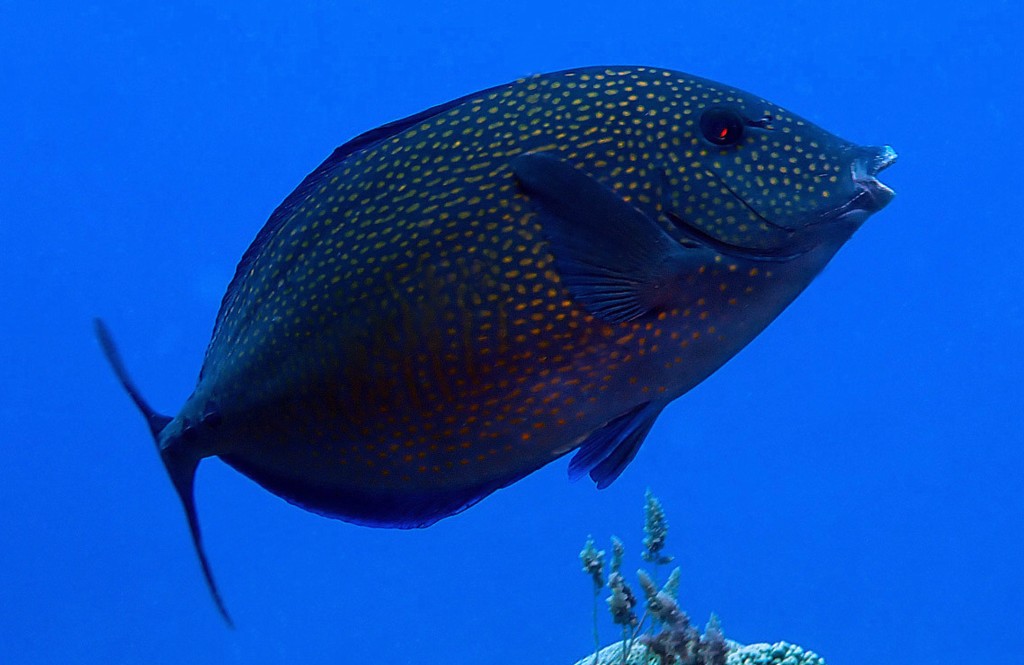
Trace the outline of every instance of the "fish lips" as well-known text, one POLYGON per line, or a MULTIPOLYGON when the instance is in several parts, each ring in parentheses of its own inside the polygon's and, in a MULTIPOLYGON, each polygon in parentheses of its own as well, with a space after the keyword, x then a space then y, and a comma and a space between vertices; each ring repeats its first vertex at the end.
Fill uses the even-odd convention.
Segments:
POLYGON ((896 152, 889 146, 876 147, 853 147, 849 149, 849 179, 844 187, 850 193, 843 196, 845 202, 838 206, 826 209, 809 217, 796 233, 805 237, 803 241, 794 241, 798 246, 818 242, 823 232, 829 237, 847 237, 864 223, 873 214, 886 206, 895 196, 894 191, 879 181, 876 175, 895 162, 897 158, 896 152))
POLYGON ((885 207, 895 196, 895 192, 877 179, 877 174, 895 162, 898 154, 888 145, 880 147, 870 147, 858 148, 856 153, 851 163, 851 179, 856 189, 856 193, 851 203, 855 208, 870 214, 878 211, 885 207))

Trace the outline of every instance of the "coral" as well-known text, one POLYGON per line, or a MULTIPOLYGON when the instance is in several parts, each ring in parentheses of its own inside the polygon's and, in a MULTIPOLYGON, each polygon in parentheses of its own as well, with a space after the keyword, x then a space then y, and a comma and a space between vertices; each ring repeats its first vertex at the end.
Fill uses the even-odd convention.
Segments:
MULTIPOLYGON (((595 657, 600 648, 600 643, 598 627, 598 617, 597 604, 600 593, 605 584, 603 573, 605 550, 597 550, 592 537, 588 536, 585 546, 579 555, 583 571, 591 576, 594 591, 593 600, 593 635, 595 646, 595 657)), ((613 553, 613 568, 615 557, 613 553)), ((617 571, 611 574, 616 575, 617 571)))
POLYGON ((643 542, 645 549, 641 557, 646 561, 657 564, 671 563, 673 557, 662 555, 661 551, 664 547, 668 530, 668 526, 663 509, 659 500, 648 489, 645 493, 645 505, 644 509, 645 517, 644 531, 645 535, 643 542))
MULTIPOLYGON (((825 660, 813 652, 786 642, 780 642, 772 644, 763 643, 742 645, 730 641, 728 654, 725 660, 725 665, 826 665, 825 660)), ((617 642, 600 651, 597 655, 591 654, 579 661, 574 665, 621 665, 624 661, 626 665, 649 665, 657 662, 655 654, 642 645, 634 645, 627 659, 623 661, 622 655, 623 643, 617 642)))
POLYGON ((607 601, 614 623, 623 627, 636 628, 639 622, 633 608, 638 604, 635 596, 620 572, 613 572, 609 577, 609 587, 612 592, 607 601))
POLYGON ((620 539, 613 535, 611 538, 613 551, 611 561, 611 568, 612 572, 620 572, 622 561, 624 555, 625 549, 623 542, 620 539))
POLYGON ((664 592, 674 599, 678 599, 679 585, 681 574, 680 568, 677 567, 672 570, 669 577, 662 590, 664 592))
POLYGON ((711 665, 726 665, 730 648, 725 639, 717 615, 712 614, 697 649, 697 662, 702 662, 711 665))
POLYGON ((814 652, 787 642, 778 642, 773 644, 760 643, 743 646, 739 646, 731 651, 726 661, 727 665, 825 665, 825 660, 814 652))
MULTIPOLYGON (((638 600, 621 571, 625 548, 621 540, 612 535, 612 548, 607 585, 610 591, 607 602, 613 621, 622 631, 622 640, 601 650, 597 627, 597 596, 605 585, 604 570, 605 550, 597 550, 592 537, 588 537, 580 556, 583 571, 592 578, 594 593, 594 653, 579 661, 576 665, 825 665, 824 660, 815 653, 787 643, 741 645, 725 639, 718 617, 713 613, 703 633, 691 624, 689 617, 679 606, 677 601, 680 579, 680 568, 674 569, 661 589, 644 569, 636 572, 646 602, 644 615, 638 619, 636 611, 638 600)), ((645 494, 644 518, 644 548, 641 557, 656 566, 670 562, 672 558, 662 553, 667 539, 668 526, 662 506, 649 490, 645 494)))
POLYGON ((595 586, 598 590, 604 586, 603 570, 605 550, 597 550, 592 537, 588 537, 583 550, 579 554, 583 571, 591 576, 595 586))
MULTIPOLYGON (((620 665, 633 662, 634 648, 645 654, 644 665, 724 665, 728 649, 717 618, 713 615, 704 634, 691 625, 689 618, 676 602, 680 576, 679 568, 672 571, 666 583, 660 590, 651 576, 644 569, 636 572, 646 600, 644 616, 638 619, 635 609, 639 602, 620 570, 626 549, 621 540, 613 536, 611 561, 607 584, 611 592, 607 602, 613 621, 623 631, 617 658, 620 665), (649 616, 650 620, 645 629, 645 621, 649 616)), ((643 560, 659 565, 670 562, 672 558, 662 553, 668 535, 668 526, 662 506, 649 489, 645 495, 643 560)), ((592 537, 588 537, 580 556, 583 571, 592 577, 595 598, 603 585, 604 551, 597 550, 592 537)), ((596 665, 601 660, 595 601, 594 628, 595 652, 590 661, 596 665)))
POLYGON ((623 650, 624 642, 616 642, 601 650, 596 654, 591 654, 578 661, 575 665, 623 665, 648 665, 653 659, 653 654, 648 653, 647 648, 642 645, 635 645, 630 649, 628 658, 623 659, 623 650))

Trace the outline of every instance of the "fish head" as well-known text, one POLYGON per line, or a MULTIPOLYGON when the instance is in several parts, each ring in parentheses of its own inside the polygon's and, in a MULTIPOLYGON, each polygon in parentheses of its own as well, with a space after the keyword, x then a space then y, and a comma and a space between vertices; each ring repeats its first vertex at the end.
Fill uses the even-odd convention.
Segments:
POLYGON ((674 163, 668 169, 666 217, 685 235, 721 250, 748 254, 754 258, 786 258, 827 242, 841 244, 871 215, 890 203, 895 192, 878 180, 877 175, 896 160, 896 153, 890 146, 866 147, 853 144, 778 106, 750 94, 710 84, 700 94, 691 93, 680 152, 671 156, 674 163))

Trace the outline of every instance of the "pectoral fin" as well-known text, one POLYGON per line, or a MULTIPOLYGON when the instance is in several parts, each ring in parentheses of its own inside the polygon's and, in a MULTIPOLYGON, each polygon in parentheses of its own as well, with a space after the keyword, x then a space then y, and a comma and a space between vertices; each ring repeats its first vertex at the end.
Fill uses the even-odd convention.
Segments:
POLYGON ((596 317, 612 323, 634 320, 670 304, 680 285, 680 277, 694 258, 650 218, 592 176, 553 155, 538 153, 518 156, 511 165, 524 192, 536 203, 543 233, 549 242, 563 284, 584 309, 596 317))

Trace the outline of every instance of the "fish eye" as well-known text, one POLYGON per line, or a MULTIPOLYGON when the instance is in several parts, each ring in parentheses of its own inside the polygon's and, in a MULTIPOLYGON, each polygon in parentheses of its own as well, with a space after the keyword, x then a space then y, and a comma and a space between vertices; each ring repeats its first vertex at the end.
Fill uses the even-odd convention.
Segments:
POLYGON ((730 146, 738 144, 743 139, 745 120, 737 111, 722 107, 712 107, 704 112, 700 120, 700 129, 705 139, 718 146, 730 146))

